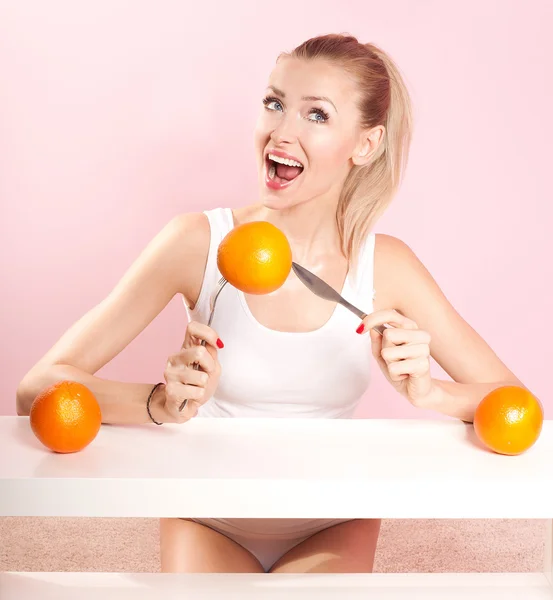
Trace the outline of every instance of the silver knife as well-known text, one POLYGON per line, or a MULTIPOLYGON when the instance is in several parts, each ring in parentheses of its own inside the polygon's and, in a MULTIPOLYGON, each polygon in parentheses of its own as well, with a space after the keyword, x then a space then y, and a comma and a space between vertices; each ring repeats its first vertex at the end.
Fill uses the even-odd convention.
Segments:
MULTIPOLYGON (((343 298, 337 291, 324 281, 305 268, 292 261, 292 268, 302 283, 316 295, 326 300, 333 302, 337 302, 363 320, 368 315, 343 298)), ((390 326, 375 326, 373 329, 382 335, 384 330, 390 326)))

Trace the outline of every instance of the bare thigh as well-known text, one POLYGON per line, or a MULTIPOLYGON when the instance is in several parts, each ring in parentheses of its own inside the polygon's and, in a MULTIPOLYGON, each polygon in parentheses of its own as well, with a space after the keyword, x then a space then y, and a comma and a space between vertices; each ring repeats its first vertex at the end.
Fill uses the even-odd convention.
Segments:
POLYGON ((187 519, 171 518, 161 518, 160 523, 161 572, 198 573, 247 573, 264 572, 263 568, 254 556, 240 545, 224 535, 206 526, 187 519))
POLYGON ((362 519, 349 521, 332 526, 311 536, 294 547, 278 560, 271 569, 271 573, 368 573, 372 572, 381 523, 381 519, 362 519))

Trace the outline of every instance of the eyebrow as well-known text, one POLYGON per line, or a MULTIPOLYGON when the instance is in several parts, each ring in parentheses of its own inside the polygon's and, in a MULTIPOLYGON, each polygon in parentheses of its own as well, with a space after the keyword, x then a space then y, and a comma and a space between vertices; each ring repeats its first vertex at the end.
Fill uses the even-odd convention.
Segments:
MULTIPOLYGON (((334 108, 336 112, 338 112, 336 107, 332 101, 328 97, 324 96, 303 96, 302 99, 304 101, 324 101, 330 103, 334 108)), ((281 90, 271 85, 270 84, 269 89, 272 89, 274 93, 285 99, 285 93, 281 90)))

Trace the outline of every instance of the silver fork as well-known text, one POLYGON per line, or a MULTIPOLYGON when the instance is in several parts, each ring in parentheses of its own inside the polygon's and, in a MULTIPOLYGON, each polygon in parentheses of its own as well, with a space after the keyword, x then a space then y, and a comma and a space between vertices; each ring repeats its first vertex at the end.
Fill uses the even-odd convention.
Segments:
MULTIPOLYGON (((210 306, 210 314, 207 325, 211 326, 214 314, 216 303, 219 296, 221 292, 224 287, 228 282, 225 277, 221 277, 218 282, 217 287, 211 299, 210 306)), ((185 399, 182 403, 179 408, 179 412, 183 410, 187 403, 189 399, 185 399)), ((199 364, 194 362, 193 367, 194 370, 199 370, 199 364)), ((206 341, 202 339, 201 345, 206 347, 206 341)))

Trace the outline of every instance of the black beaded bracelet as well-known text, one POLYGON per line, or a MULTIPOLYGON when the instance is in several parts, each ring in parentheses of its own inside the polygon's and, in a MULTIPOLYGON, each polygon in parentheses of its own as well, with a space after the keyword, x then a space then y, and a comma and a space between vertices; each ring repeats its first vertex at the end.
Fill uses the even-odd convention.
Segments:
POLYGON ((150 410, 150 404, 154 393, 159 386, 164 384, 161 382, 155 385, 152 389, 148 397, 146 405, 148 414, 151 420, 152 421, 157 425, 162 425, 162 423, 156 421, 153 417, 150 410))

